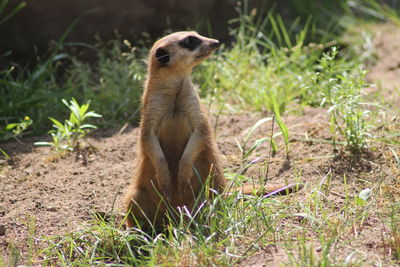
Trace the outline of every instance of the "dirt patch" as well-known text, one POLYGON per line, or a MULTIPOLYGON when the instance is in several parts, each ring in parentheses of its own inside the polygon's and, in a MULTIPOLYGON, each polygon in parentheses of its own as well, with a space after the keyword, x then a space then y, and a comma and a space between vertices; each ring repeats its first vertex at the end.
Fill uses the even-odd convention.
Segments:
MULTIPOLYGON (((109 137, 100 137, 108 132, 103 131, 93 135, 82 145, 87 146, 78 153, 72 153, 61 158, 57 159, 49 148, 28 147, 34 140, 25 140, 23 144, 14 143, 2 145, 4 149, 12 154, 13 163, 1 170, 1 187, 5 193, 0 198, 1 203, 0 218, 6 227, 6 235, 0 239, 0 245, 3 252, 10 242, 16 244, 25 250, 29 230, 34 229, 34 235, 40 237, 62 233, 75 228, 83 222, 91 218, 93 212, 109 212, 113 207, 113 198, 118 199, 128 183, 134 169, 135 155, 135 136, 138 130, 134 129, 124 134, 116 134, 109 137)), ((119 203, 114 207, 120 207, 119 203)))

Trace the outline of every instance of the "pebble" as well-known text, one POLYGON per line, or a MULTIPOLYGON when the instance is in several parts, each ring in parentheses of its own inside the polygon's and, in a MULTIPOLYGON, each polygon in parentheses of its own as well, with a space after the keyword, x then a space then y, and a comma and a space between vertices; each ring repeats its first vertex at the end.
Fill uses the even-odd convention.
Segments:
POLYGON ((57 208, 52 206, 48 206, 47 205, 46 210, 52 212, 56 212, 57 210, 57 208))
POLYGON ((6 229, 5 225, 0 225, 0 236, 1 236, 5 235, 6 231, 6 229))

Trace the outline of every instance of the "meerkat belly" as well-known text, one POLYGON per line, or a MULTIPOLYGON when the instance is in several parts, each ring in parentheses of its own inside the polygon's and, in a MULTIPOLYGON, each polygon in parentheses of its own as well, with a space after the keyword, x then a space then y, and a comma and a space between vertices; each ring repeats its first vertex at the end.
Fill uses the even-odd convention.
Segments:
POLYGON ((159 129, 158 135, 160 142, 161 147, 167 160, 171 176, 174 181, 176 177, 178 172, 179 162, 189 139, 192 132, 192 129, 188 119, 181 113, 173 112, 166 114, 160 124, 159 129))

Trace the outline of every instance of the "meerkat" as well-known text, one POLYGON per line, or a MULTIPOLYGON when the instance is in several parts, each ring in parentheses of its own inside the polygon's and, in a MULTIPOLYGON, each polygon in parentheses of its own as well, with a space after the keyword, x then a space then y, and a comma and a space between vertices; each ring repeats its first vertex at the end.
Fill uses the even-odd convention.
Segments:
MULTIPOLYGON (((207 38, 195 32, 176 32, 156 41, 149 53, 147 75, 142 98, 142 105, 140 126, 138 142, 138 163, 136 172, 126 193, 124 200, 127 211, 126 227, 130 228, 138 223, 160 227, 165 222, 169 208, 176 209, 185 205, 190 211, 201 191, 203 185, 209 178, 209 186, 213 192, 223 193, 226 183, 219 157, 219 151, 206 115, 201 105, 196 86, 192 82, 191 75, 193 67, 209 57, 221 45, 218 40, 207 38)), ((252 186, 246 186, 236 190, 240 190, 245 194, 253 194, 255 190, 266 192, 270 192, 282 186, 276 185, 266 187, 261 190, 252 186)))

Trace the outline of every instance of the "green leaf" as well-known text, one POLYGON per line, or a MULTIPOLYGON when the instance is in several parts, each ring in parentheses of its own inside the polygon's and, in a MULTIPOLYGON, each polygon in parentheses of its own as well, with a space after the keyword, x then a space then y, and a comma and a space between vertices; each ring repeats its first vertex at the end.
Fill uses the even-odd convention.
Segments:
POLYGON ((364 206, 367 202, 363 199, 358 196, 357 195, 354 199, 356 205, 360 206, 364 206))
POLYGON ((54 143, 46 142, 34 142, 34 145, 41 146, 52 146, 53 144, 54 143))
POLYGON ((65 105, 69 108, 69 106, 68 102, 64 99, 62 99, 62 101, 64 104, 65 105))
POLYGON ((75 113, 71 113, 69 118, 69 122, 73 124, 72 125, 71 127, 73 127, 73 125, 78 125, 80 124, 80 120, 79 119, 76 115, 75 113))
POLYGON ((6 130, 11 130, 17 126, 17 123, 11 123, 6 126, 6 130))
POLYGON ((76 118, 79 123, 82 119, 81 118, 80 111, 80 107, 78 103, 75 98, 72 98, 71 102, 70 100, 71 105, 67 107, 69 107, 69 108, 76 117, 76 118))
POLYGON ((287 154, 289 153, 289 134, 288 129, 286 125, 281 118, 279 109, 274 97, 273 98, 272 104, 273 106, 273 111, 275 115, 275 118, 281 130, 283 135, 287 154))
POLYGON ((83 104, 80 108, 79 113, 80 113, 80 117, 81 117, 83 121, 84 117, 84 116, 88 109, 90 105, 89 102, 87 104, 83 104))
POLYGON ((52 121, 54 125, 53 126, 58 129, 62 129, 65 128, 63 124, 57 120, 51 117, 49 117, 49 121, 50 120, 52 121))
POLYGON ((59 60, 62 59, 70 58, 71 57, 67 54, 65 53, 61 53, 56 55, 55 54, 52 58, 53 63, 54 62, 59 60))
POLYGON ((102 117, 102 115, 100 114, 98 114, 92 111, 89 112, 85 114, 84 115, 84 119, 91 117, 102 117))
POLYGON ((83 124, 85 125, 81 125, 80 128, 80 129, 84 129, 89 128, 96 129, 98 128, 94 125, 88 124, 83 124))

